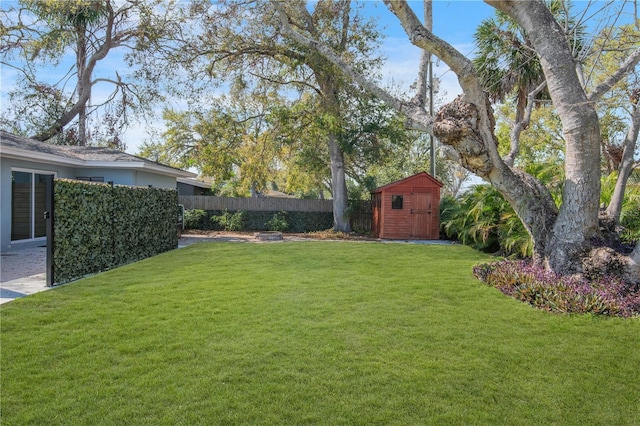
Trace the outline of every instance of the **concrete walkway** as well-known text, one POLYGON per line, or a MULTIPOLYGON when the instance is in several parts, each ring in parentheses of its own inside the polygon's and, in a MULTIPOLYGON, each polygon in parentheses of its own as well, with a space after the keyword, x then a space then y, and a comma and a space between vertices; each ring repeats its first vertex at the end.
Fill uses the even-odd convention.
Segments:
POLYGON ((46 286, 46 247, 37 247, 33 248, 17 249, 2 253, 0 257, 0 304, 48 289, 46 286))

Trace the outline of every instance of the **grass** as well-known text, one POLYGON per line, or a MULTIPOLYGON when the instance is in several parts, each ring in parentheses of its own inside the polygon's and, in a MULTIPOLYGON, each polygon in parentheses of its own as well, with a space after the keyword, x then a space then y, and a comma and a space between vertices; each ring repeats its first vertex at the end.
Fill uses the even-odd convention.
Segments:
POLYGON ((536 311, 473 279, 470 267, 489 258, 462 246, 432 246, 343 242, 301 242, 272 244, 198 243, 1 306, 1 420, 4 425, 43 424, 167 425, 222 424, 479 424, 640 425, 640 320, 557 315, 536 311))

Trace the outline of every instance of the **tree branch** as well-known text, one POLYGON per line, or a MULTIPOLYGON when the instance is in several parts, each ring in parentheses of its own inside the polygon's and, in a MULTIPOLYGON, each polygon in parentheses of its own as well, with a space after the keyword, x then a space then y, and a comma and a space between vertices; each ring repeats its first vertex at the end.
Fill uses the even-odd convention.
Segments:
POLYGON ((520 147, 520 138, 521 132, 527 128, 530 122, 531 116, 535 101, 535 96, 546 87, 546 81, 542 83, 527 95, 527 105, 525 109, 524 115, 521 121, 516 123, 510 133, 510 140, 511 146, 510 151, 504 159, 505 163, 511 167, 513 167, 515 159, 519 153, 520 147))
POLYGON ((425 110, 409 102, 406 102, 392 95, 387 91, 382 89, 361 74, 330 49, 314 40, 308 38, 292 29, 288 18, 279 1, 271 0, 277 12, 283 33, 302 45, 319 52, 343 72, 351 77, 359 84, 401 113, 405 114, 419 126, 421 130, 431 132, 432 117, 428 117, 425 110))
POLYGON ((274 83, 280 85, 292 85, 292 84, 305 86, 311 89, 320 95, 322 95, 321 91, 315 86, 306 81, 302 80, 280 80, 263 75, 259 75, 256 73, 249 71, 248 70, 248 74, 260 79, 265 80, 271 83, 274 83))
POLYGON ((465 94, 470 93, 476 94, 478 90, 482 90, 476 75, 473 63, 459 51, 445 41, 439 38, 425 28, 412 10, 405 1, 393 0, 384 0, 384 2, 393 14, 397 16, 400 21, 412 44, 428 51, 434 54, 446 63, 457 76, 465 94))
POLYGON ((599 85, 587 96, 590 101, 594 101, 598 99, 607 92, 618 82, 627 75, 629 71, 637 65, 640 61, 640 48, 638 48, 627 58, 615 73, 610 76, 603 82, 599 85))

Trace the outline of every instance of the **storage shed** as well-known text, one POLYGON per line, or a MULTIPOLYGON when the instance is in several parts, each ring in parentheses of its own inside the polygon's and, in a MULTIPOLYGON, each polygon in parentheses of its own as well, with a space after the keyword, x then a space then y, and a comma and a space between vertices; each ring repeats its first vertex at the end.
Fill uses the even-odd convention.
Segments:
POLYGON ((396 239, 439 239, 439 217, 440 189, 444 185, 425 171, 417 174, 375 189, 371 192, 372 204, 372 231, 377 238, 396 239))

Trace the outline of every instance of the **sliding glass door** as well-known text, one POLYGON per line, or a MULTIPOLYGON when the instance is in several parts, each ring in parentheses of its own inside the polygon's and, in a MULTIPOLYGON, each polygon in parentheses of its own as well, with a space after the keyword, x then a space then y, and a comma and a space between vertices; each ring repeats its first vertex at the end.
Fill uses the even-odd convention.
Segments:
POLYGON ((12 173, 12 218, 11 241, 32 239, 46 236, 46 221, 43 214, 46 209, 46 176, 54 174, 47 172, 14 170, 12 173))

